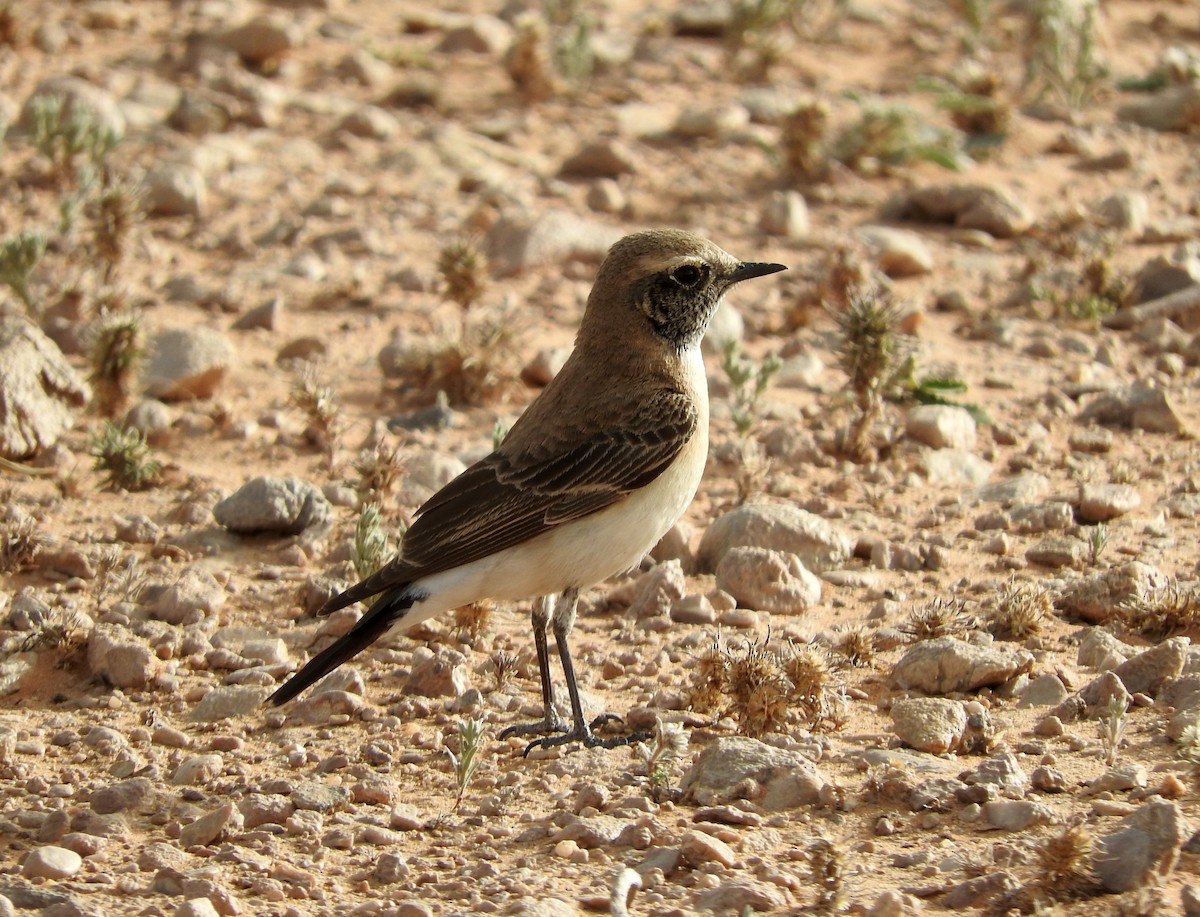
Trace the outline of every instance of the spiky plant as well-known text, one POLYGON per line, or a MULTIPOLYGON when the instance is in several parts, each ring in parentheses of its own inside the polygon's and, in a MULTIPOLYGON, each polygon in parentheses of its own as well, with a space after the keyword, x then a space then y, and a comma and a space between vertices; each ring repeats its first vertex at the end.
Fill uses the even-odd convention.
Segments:
POLYGON ((131 184, 115 184, 103 189, 96 198, 92 206, 92 219, 93 249, 104 265, 103 279, 105 283, 110 283, 117 266, 125 256, 131 234, 142 215, 141 189, 131 184))
POLYGON ((145 355, 144 335, 140 317, 133 311, 124 314, 109 316, 98 321, 92 330, 91 365, 90 380, 95 392, 97 409, 103 416, 111 418, 124 408, 132 393, 132 386, 145 355))
POLYGON ((0 525, 0 574, 7 574, 19 571, 32 563, 36 558, 44 542, 43 537, 38 533, 36 523, 32 518, 27 517, 18 522, 0 525))
POLYGON ((1108 543, 1109 538, 1108 527, 1102 522, 1088 528, 1087 539, 1089 550, 1089 560, 1092 566, 1097 566, 1108 543))
POLYGON ((1076 821, 1048 838, 1035 849, 1039 870, 1036 883, 1058 900, 1063 900, 1072 896, 1094 880, 1090 859, 1095 849, 1095 839, 1088 827, 1081 821, 1076 821))
POLYGON ((526 103, 541 102, 561 94, 566 90, 565 81, 557 71, 550 35, 550 28, 544 19, 532 13, 526 13, 516 20, 516 35, 505 58, 505 68, 518 93, 526 103))
POLYGON ((1020 640, 1041 634, 1054 611, 1053 597, 1048 589, 1032 582, 1021 582, 1011 579, 997 598, 995 606, 987 613, 987 628, 993 635, 1006 639, 1020 640))
POLYGON ((757 439, 747 438, 737 445, 738 457, 733 473, 733 478, 737 494, 737 504, 742 505, 766 490, 769 474, 772 464, 763 446, 757 439))
POLYGON ((782 659, 783 669, 792 686, 791 701, 800 711, 804 720, 811 726, 820 718, 830 686, 831 669, 828 655, 823 649, 812 644, 801 644, 789 643, 782 659))
POLYGON ((786 722, 792 685, 782 667, 778 656, 759 643, 747 640, 739 647, 728 651, 725 678, 729 693, 729 711, 737 722, 739 734, 754 737, 780 730, 786 722))
POLYGON ((652 797, 656 799, 666 798, 670 793, 674 764, 686 755, 690 738, 681 723, 666 723, 659 716, 656 720, 651 743, 634 745, 635 753, 642 758, 652 797))
POLYGON ((875 652, 874 639, 870 631, 864 627, 854 627, 841 634, 835 645, 838 652, 842 654, 849 664, 856 667, 867 666, 873 661, 875 652))
POLYGON ((1173 634, 1193 631, 1200 628, 1200 581, 1182 585, 1176 578, 1171 578, 1163 585, 1125 601, 1120 605, 1121 617, 1126 626, 1132 630, 1160 639, 1173 634))
POLYGON ((86 104, 70 103, 61 95, 43 95, 31 99, 28 108, 30 138, 34 146, 48 161, 50 179, 59 184, 88 182, 88 175, 104 168, 107 157, 119 140, 117 134, 100 123, 91 109, 86 104))
POLYGON ((707 646, 695 663, 692 688, 689 693, 689 705, 694 709, 703 713, 718 714, 723 710, 728 698, 727 687, 727 662, 723 644, 718 634, 707 646))
POLYGON ((734 69, 746 78, 759 80, 767 78, 771 69, 783 58, 787 46, 782 37, 782 32, 802 5, 802 0, 736 0, 724 32, 727 55, 734 69))
POLYGON ((322 381, 315 366, 308 362, 294 379, 289 398, 290 403, 305 415, 308 422, 305 432, 306 439, 316 447, 326 451, 330 468, 335 464, 339 437, 342 429, 341 409, 333 386, 322 381))
POLYGON ((819 181, 829 172, 829 160, 827 151, 830 111, 826 103, 815 100, 809 100, 799 104, 784 120, 782 127, 781 144, 785 170, 789 176, 808 181, 819 181))
POLYGON ((485 600, 460 607, 455 610, 453 630, 458 637, 468 643, 474 644, 479 642, 487 632, 491 624, 494 608, 490 601, 485 600))
POLYGON ((425 348, 414 349, 402 373, 419 388, 428 393, 444 392, 450 404, 474 406, 485 404, 501 396, 510 377, 514 340, 517 332, 509 311, 499 311, 493 314, 474 315, 458 334, 448 335, 425 348))
POLYGON ((390 448, 381 441, 372 449, 363 449, 355 463, 355 469, 359 476, 358 493, 360 501, 364 503, 376 503, 382 508, 394 492, 403 472, 404 464, 401 458, 399 445, 390 448))
POLYGON ((1100 5, 1072 3, 1068 0, 1038 0, 1030 6, 1029 32, 1026 40, 1021 45, 1026 54, 1025 83, 1040 95, 1053 94, 1059 101, 1076 110, 1087 105, 1109 73, 1097 54, 1097 20, 1101 13, 1100 5))
POLYGON ((459 305, 465 312, 479 300, 487 285, 487 259, 477 240, 471 237, 457 237, 443 246, 438 257, 437 268, 442 278, 448 298, 459 305))
POLYGON ((933 126, 915 110, 905 105, 863 101, 859 120, 841 132, 831 145, 831 156, 851 169, 860 172, 886 171, 917 160, 932 162, 945 168, 961 171, 971 163, 963 150, 961 134, 954 130, 933 126))
POLYGON ((967 613, 965 604, 962 600, 937 596, 922 606, 913 610, 903 629, 918 641, 954 634, 970 628, 973 620, 967 613))
POLYGON ((94 623, 89 617, 74 608, 59 606, 55 606, 43 615, 38 615, 32 623, 32 628, 18 646, 22 652, 34 652, 48 650, 55 650, 69 653, 81 650, 94 623))
POLYGON ((147 489, 157 483, 162 471, 162 464, 152 457, 150 448, 140 430, 132 428, 125 428, 105 420, 102 427, 91 439, 89 451, 94 460, 93 469, 103 475, 105 489, 113 490, 138 491, 147 489))
POLYGON ((851 294, 847 307, 832 311, 839 333, 837 348, 838 360, 849 381, 849 386, 860 414, 852 424, 846 442, 848 453, 858 457, 869 456, 873 425, 882 412, 884 395, 903 365, 903 357, 898 332, 899 312, 886 298, 883 293, 868 293, 851 294))
POLYGON ((360 579, 365 579, 383 566, 388 554, 388 535, 383 526, 379 505, 371 501, 362 505, 356 524, 353 558, 356 573, 360 579))
POLYGON ((772 379, 783 365, 777 355, 769 354, 758 364, 741 354, 739 342, 731 338, 724 346, 722 354, 722 367, 729 381, 733 393, 731 414, 738 434, 744 437, 751 433, 759 424, 760 400, 768 388, 772 379))
POLYGON ((516 655, 501 649, 495 649, 490 653, 487 661, 494 684, 493 690, 497 692, 503 692, 512 685, 519 671, 520 665, 520 658, 516 655))
POLYGON ((465 793, 479 765, 479 752, 485 732, 483 719, 463 718, 455 721, 455 727, 457 732, 459 750, 457 755, 448 749, 446 751, 454 770, 457 788, 455 810, 460 807, 465 793))
POLYGON ((0 244, 0 281, 7 285, 21 301, 31 315, 37 315, 40 311, 37 305, 29 284, 31 274, 45 254, 47 243, 46 235, 35 231, 22 231, 15 236, 4 239, 0 244))
POLYGON ((1114 694, 1109 700, 1099 725, 1101 740, 1105 750, 1105 759, 1107 764, 1110 768, 1115 765, 1117 760, 1128 722, 1127 716, 1129 707, 1128 698, 1120 696, 1114 694))

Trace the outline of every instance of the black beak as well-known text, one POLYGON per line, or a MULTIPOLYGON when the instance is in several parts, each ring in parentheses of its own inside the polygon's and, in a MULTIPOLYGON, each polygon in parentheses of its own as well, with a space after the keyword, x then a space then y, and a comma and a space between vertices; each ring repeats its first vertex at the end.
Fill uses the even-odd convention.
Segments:
POLYGON ((774 263, 755 263, 743 263, 730 275, 729 280, 730 285, 746 280, 767 275, 786 270, 786 265, 774 263))

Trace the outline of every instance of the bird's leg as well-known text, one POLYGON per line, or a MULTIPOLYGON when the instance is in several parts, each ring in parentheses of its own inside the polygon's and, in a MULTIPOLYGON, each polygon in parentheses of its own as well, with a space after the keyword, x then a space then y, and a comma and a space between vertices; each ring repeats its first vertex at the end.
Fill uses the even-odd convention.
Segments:
POLYGON ((584 717, 575 670, 568 643, 568 636, 574 624, 577 609, 578 589, 571 588, 563 592, 555 606, 551 622, 569 695, 573 722, 573 727, 559 735, 548 736, 535 740, 528 745, 525 751, 526 756, 535 747, 548 748, 577 741, 588 747, 598 747, 612 748, 645 740, 649 737, 649 733, 636 733, 604 739, 597 738, 593 731, 605 722, 620 721, 620 717, 610 713, 601 714, 589 723, 584 717))
POLYGON ((551 678, 547 633, 555 600, 552 596, 540 596, 533 602, 531 617, 540 676, 544 710, 544 719, 537 722, 511 725, 500 732, 500 738, 504 739, 513 736, 544 735, 567 732, 567 726, 554 705, 553 688, 551 678))

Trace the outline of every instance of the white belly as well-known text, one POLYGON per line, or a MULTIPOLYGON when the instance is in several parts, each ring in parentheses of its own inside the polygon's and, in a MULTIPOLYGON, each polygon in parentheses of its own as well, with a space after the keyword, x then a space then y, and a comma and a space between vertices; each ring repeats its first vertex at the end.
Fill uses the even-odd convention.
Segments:
POLYGON ((404 629, 438 613, 485 599, 516 600, 559 593, 570 587, 585 588, 635 566, 656 545, 689 506, 697 491, 706 463, 708 447, 708 402, 703 364, 697 347, 688 359, 699 415, 696 432, 673 462, 653 482, 614 505, 488 557, 417 581, 414 585, 430 597, 413 605, 400 624, 404 629))

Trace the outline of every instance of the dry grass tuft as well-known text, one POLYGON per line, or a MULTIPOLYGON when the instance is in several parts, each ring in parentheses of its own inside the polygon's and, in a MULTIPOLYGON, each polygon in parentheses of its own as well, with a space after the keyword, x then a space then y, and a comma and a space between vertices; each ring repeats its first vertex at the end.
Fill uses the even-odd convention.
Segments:
POLYGON ((295 378, 289 395, 289 403, 305 415, 307 422, 304 434, 306 440, 315 447, 326 452, 330 468, 335 464, 339 437, 343 427, 341 412, 333 387, 320 379, 316 366, 308 362, 295 378))
POLYGON ((404 470, 404 464, 401 458, 399 446, 389 448, 384 442, 378 442, 374 448, 362 450, 354 464, 355 470, 359 476, 357 491, 361 503, 375 503, 382 508, 386 506, 388 499, 395 491, 404 470))
POLYGON ((781 730, 790 722, 798 720, 810 729, 839 729, 846 721, 845 699, 830 684, 831 666, 825 650, 809 645, 790 645, 781 653, 757 641, 746 640, 735 646, 727 646, 718 635, 696 662, 690 705, 696 710, 716 716, 730 715, 737 721, 739 734, 754 736, 781 730))
POLYGON ((459 237, 446 244, 439 253, 437 268, 442 278, 448 298, 457 304, 465 311, 477 302, 486 288, 487 282, 487 259, 477 240, 471 237, 459 237))
POLYGON ((730 712, 739 723, 739 733, 753 737, 779 731, 787 721, 792 684, 784 672, 778 656, 762 645, 747 641, 740 650, 729 654, 726 675, 730 699, 730 712))
POLYGON ((455 609, 453 631, 457 637, 465 642, 473 644, 478 643, 486 634, 490 628, 493 616, 494 606, 490 601, 481 601, 455 609))
POLYGON ((7 574, 19 571, 32 563, 40 551, 44 541, 37 531, 36 524, 32 518, 26 518, 16 523, 8 523, 0 527, 0 574, 7 574))
POLYGON ((835 648, 847 661, 851 666, 858 667, 870 665, 874 658, 875 653, 874 638, 871 632, 865 627, 855 627, 843 633, 838 639, 835 648))
POLYGON ((974 617, 966 612, 965 602, 958 599, 938 597, 934 598, 924 605, 912 611, 903 629, 917 641, 952 635, 969 629, 974 626, 974 617))
POLYGON ((1120 608, 1122 621, 1131 630, 1159 639, 1175 634, 1194 631, 1200 628, 1200 583, 1181 584, 1173 577, 1166 584, 1143 595, 1127 600, 1120 608))
POLYGON ((1041 634, 1054 611, 1053 598, 1049 590, 1034 583, 1011 580, 996 600, 996 605, 987 613, 987 629, 995 636, 1004 639, 1020 640, 1041 634))
POLYGON ((493 690, 497 692, 504 692, 514 683, 520 669, 520 657, 501 649, 496 649, 488 656, 487 665, 493 680, 493 690))

